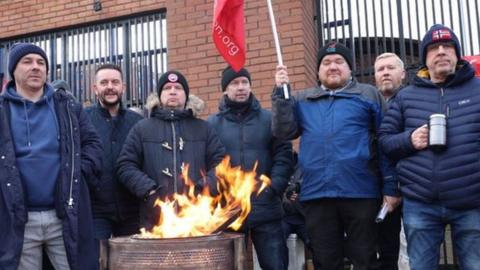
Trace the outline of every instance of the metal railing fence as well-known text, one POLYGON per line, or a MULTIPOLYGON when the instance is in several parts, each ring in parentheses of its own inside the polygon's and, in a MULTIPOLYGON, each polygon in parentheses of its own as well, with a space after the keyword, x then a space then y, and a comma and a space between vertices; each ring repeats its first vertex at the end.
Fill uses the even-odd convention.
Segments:
POLYGON ((384 52, 394 52, 402 58, 408 71, 412 72, 419 67, 419 56, 420 42, 427 30, 434 24, 441 23, 453 29, 459 38, 462 46, 463 55, 475 55, 480 54, 480 1, 474 0, 314 0, 316 7, 316 20, 318 32, 318 43, 321 47, 328 42, 334 40, 344 43, 355 53, 355 75, 362 82, 373 82, 373 64, 376 56, 384 52))
POLYGON ((150 14, 131 17, 115 21, 95 24, 70 29, 32 35, 0 41, 0 71, 4 71, 7 78, 8 53, 11 47, 17 42, 27 42, 36 44, 45 50, 49 59, 49 81, 62 79, 68 82, 75 97, 82 102, 94 102, 95 96, 92 87, 95 71, 98 66, 105 63, 113 63, 121 66, 124 74, 124 81, 127 86, 124 102, 127 106, 142 106, 150 92, 155 90, 158 79, 167 67, 166 13, 161 11, 150 14))

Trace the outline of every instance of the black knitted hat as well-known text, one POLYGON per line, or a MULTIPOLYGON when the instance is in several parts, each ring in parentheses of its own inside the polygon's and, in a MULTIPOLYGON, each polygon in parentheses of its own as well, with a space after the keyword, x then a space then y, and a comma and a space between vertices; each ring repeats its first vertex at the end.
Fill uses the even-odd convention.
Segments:
POLYGON ((159 78, 157 90, 158 97, 160 98, 162 89, 163 90, 164 85, 170 82, 174 83, 177 82, 181 84, 182 85, 185 92, 186 99, 188 100, 189 92, 189 87, 186 79, 183 74, 182 75, 179 71, 173 70, 171 70, 166 72, 159 78))
POLYGON ((17 43, 12 46, 9 53, 8 68, 9 73, 10 77, 14 80, 14 75, 13 75, 17 65, 21 58, 28 54, 37 54, 41 56, 45 61, 47 70, 46 70, 48 74, 48 68, 49 68, 47 55, 43 49, 33 44, 29 43, 17 43))
POLYGON ((247 77, 251 85, 251 77, 249 72, 244 68, 241 69, 237 72, 233 70, 229 65, 228 67, 223 70, 222 75, 221 85, 222 87, 222 92, 226 92, 225 91, 229 83, 233 80, 238 77, 243 77, 241 76, 247 77))
POLYGON ((450 42, 455 46, 456 55, 459 60, 461 59, 461 52, 460 43, 457 36, 455 34, 451 29, 441 24, 434 24, 429 30, 422 39, 420 52, 421 56, 421 62, 423 66, 426 66, 426 61, 427 49, 429 45, 440 42, 450 42))
POLYGON ((353 71, 352 60, 353 59, 351 50, 342 44, 337 42, 331 42, 321 48, 318 54, 317 71, 323 58, 327 55, 332 54, 338 54, 342 56, 345 59, 349 66, 352 71, 353 71))

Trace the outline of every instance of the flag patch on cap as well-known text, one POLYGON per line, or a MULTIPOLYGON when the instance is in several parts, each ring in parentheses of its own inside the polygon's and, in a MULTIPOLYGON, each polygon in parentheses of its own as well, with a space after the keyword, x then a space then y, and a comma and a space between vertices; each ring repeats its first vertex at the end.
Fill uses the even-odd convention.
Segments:
POLYGON ((449 30, 447 29, 438 29, 440 30, 433 31, 432 34, 432 41, 445 40, 451 40, 452 38, 452 36, 449 30))

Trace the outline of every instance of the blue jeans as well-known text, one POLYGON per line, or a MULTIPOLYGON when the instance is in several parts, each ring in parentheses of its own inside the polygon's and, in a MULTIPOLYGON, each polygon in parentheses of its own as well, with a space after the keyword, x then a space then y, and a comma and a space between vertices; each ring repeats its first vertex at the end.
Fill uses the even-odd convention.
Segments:
POLYGON ((260 266, 264 270, 287 270, 288 266, 288 250, 284 236, 281 220, 277 220, 270 222, 261 224, 249 228, 253 244, 255 248, 260 266))
POLYGON ((451 227, 454 252, 458 259, 460 269, 465 270, 476 270, 480 269, 480 208, 465 210, 456 210, 447 208, 437 204, 428 204, 405 198, 403 206, 403 219, 407 242, 408 255, 410 259, 411 270, 437 270, 439 263, 440 246, 444 238, 445 228, 448 223, 451 227))

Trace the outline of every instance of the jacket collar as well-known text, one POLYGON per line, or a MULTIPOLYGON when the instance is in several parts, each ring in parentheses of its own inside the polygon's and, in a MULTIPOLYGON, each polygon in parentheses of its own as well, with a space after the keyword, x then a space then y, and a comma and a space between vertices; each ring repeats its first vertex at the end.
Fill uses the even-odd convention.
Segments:
MULTIPOLYGON (((110 118, 111 116, 109 111, 101 105, 99 101, 97 101, 94 106, 104 117, 108 117, 110 118)), ((126 110, 126 109, 123 105, 121 101, 119 105, 118 116, 121 116, 125 114, 126 110)))
MULTIPOLYGON (((333 93, 320 86, 316 86, 318 87, 312 88, 312 90, 305 95, 306 99, 316 99, 329 96, 333 93)), ((340 93, 353 94, 361 94, 361 90, 354 86, 358 85, 357 84, 357 82, 353 77, 350 82, 342 89, 340 93)))
MULTIPOLYGON (((450 87, 460 85, 465 82, 469 80, 475 76, 475 72, 472 66, 467 61, 460 59, 457 64, 455 72, 448 77, 444 85, 446 87, 450 87)), ((434 83, 430 80, 430 75, 426 67, 422 67, 418 70, 412 84, 419 86, 433 88, 438 88, 438 85, 434 83)))
MULTIPOLYGON (((233 112, 232 108, 229 107, 226 101, 226 95, 223 95, 219 103, 219 112, 222 114, 226 114, 233 113, 233 112)), ((260 103, 253 93, 251 93, 251 98, 248 100, 251 102, 248 113, 249 112, 253 112, 258 111, 262 108, 261 107, 260 103)))

